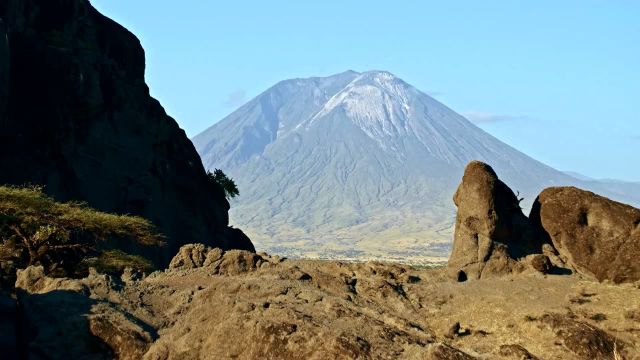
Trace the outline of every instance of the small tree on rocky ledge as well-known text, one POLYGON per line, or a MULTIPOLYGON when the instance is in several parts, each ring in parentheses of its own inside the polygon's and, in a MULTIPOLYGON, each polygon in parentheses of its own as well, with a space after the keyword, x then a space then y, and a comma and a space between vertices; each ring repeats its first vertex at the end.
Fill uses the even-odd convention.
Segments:
POLYGON ((233 198, 239 195, 239 191, 234 181, 226 175, 223 171, 219 169, 215 169, 213 173, 209 171, 207 173, 209 180, 213 183, 218 185, 224 190, 226 198, 229 199, 233 198))
MULTIPOLYGON (((0 186, 0 262, 11 261, 19 268, 31 265, 43 265, 46 272, 55 272, 61 275, 70 275, 84 259, 101 255, 105 253, 99 249, 99 242, 111 239, 122 239, 146 246, 159 246, 163 245, 162 238, 149 221, 139 217, 110 214, 93 210, 81 202, 60 203, 45 195, 39 187, 24 188, 0 186)), ((140 259, 134 259, 133 265, 141 263, 140 259)), ((134 258, 121 257, 125 260, 134 258)))

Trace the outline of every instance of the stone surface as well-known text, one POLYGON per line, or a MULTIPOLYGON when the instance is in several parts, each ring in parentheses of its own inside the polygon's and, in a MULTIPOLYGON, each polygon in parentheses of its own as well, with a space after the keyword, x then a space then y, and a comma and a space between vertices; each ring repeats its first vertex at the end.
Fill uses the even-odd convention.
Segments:
POLYGON ((527 217, 522 213, 517 196, 501 181, 490 166, 482 162, 474 161, 467 165, 462 181, 454 196, 454 202, 458 208, 455 229, 453 248, 447 267, 450 278, 461 281, 522 271, 525 266, 515 260, 535 252, 541 252, 541 245, 536 242, 527 217))
POLYGON ((154 339, 152 335, 139 323, 134 322, 122 312, 109 305, 103 303, 98 305, 93 306, 91 310, 92 314, 88 316, 89 328, 90 333, 104 342, 111 350, 116 358, 123 360, 139 360, 147 351, 154 339))
POLYGON ((547 314, 542 318, 542 322, 546 324, 554 330, 558 338, 562 341, 563 345, 580 359, 617 359, 621 358, 622 354, 627 354, 624 342, 612 335, 590 324, 583 321, 578 321, 566 315, 554 314, 547 314))
POLYGON ((509 345, 504 345, 500 346, 500 350, 499 351, 500 355, 504 356, 510 359, 519 360, 538 360, 538 358, 530 353, 527 349, 520 345, 514 344, 509 345))
POLYGON ((469 355, 451 346, 444 344, 438 344, 431 347, 428 352, 427 359, 432 360, 474 360, 478 358, 469 355))
POLYGON ((169 269, 186 269, 202 267, 207 259, 209 251, 212 249, 202 244, 188 244, 181 247, 176 255, 174 256, 169 265, 169 269))
POLYGON ((145 55, 138 39, 123 27, 97 12, 87 0, 9 0, 0 5, 0 90, 0 184, 39 184, 45 186, 45 191, 58 200, 80 200, 102 211, 140 215, 153 221, 167 238, 167 247, 153 251, 126 244, 116 244, 125 251, 144 254, 164 268, 182 244, 201 242, 227 249, 231 248, 254 249, 249 240, 227 227, 229 205, 221 188, 210 184, 195 148, 179 126, 150 95, 144 78, 145 55))
POLYGON ((449 281, 443 269, 414 269, 408 266, 376 262, 360 263, 277 259, 266 254, 209 249, 202 266, 178 268, 155 272, 146 277, 126 282, 93 271, 84 279, 56 279, 45 276, 42 268, 32 267, 18 273, 18 320, 24 344, 22 351, 31 358, 67 359, 71 358, 176 359, 246 359, 267 358, 310 359, 518 359, 526 354, 513 345, 508 350, 504 344, 524 344, 531 354, 542 359, 580 360, 590 353, 590 359, 610 358, 615 351, 632 360, 640 340, 636 316, 622 309, 640 309, 640 290, 630 284, 614 285, 601 283, 575 276, 534 276, 526 273, 479 280, 460 284, 449 281), (457 319, 465 324, 454 339, 445 338, 446 332, 457 319))
POLYGON ((18 272, 16 286, 19 304, 19 316, 17 321, 20 325, 20 337, 24 343, 21 351, 28 358, 67 359, 140 359, 158 335, 153 328, 121 308, 126 301, 119 292, 123 287, 109 276, 93 272, 85 279, 50 278, 46 276, 41 266, 31 267, 18 272))
POLYGON ((543 274, 547 274, 553 269, 553 265, 549 257, 543 254, 536 254, 531 256, 530 263, 533 269, 543 274))
POLYGON ((590 192, 571 187, 558 187, 544 190, 535 201, 530 217, 532 223, 543 237, 555 247, 561 260, 568 266, 583 274, 594 277, 600 281, 609 280, 618 283, 640 281, 640 210, 624 204, 616 202, 590 192))
POLYGON ((214 274, 229 275, 236 275, 247 272, 257 270, 262 263, 268 263, 274 261, 267 255, 261 256, 249 251, 243 250, 235 250, 225 251, 219 248, 210 248, 202 244, 187 244, 180 248, 178 253, 172 260, 169 266, 169 270, 186 270, 206 267, 210 273, 214 274))

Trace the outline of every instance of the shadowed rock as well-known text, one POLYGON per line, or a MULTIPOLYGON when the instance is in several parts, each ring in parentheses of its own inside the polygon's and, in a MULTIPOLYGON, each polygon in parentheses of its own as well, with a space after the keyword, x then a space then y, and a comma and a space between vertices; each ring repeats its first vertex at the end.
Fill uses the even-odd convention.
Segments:
POLYGON ((609 280, 618 283, 640 281, 640 210, 608 199, 590 192, 571 187, 557 187, 544 190, 535 201, 530 217, 532 223, 542 237, 553 244, 561 259, 570 267, 585 275, 593 276, 600 281, 609 280))
POLYGON ((474 161, 467 165, 462 181, 454 196, 454 202, 458 208, 456 220, 453 248, 448 264, 447 271, 451 278, 462 281, 523 271, 525 265, 514 260, 536 252, 541 252, 539 243, 534 240, 533 233, 528 220, 521 210, 517 196, 498 177, 490 166, 482 162, 474 161))
POLYGON ((17 347, 17 340, 15 332, 16 328, 17 308, 16 300, 14 299, 0 286, 0 353, 3 359, 11 360, 18 358, 17 347))
POLYGON ((596 327, 585 322, 577 321, 565 315, 555 314, 546 314, 541 320, 555 331, 557 337, 562 341, 564 346, 581 359, 617 359, 626 353, 624 349, 624 343, 620 340, 606 332, 596 327))
POLYGON ((164 267, 182 244, 201 242, 226 249, 237 248, 254 251, 250 241, 235 231, 227 230, 229 205, 221 188, 210 183, 195 148, 175 120, 168 116, 158 101, 151 97, 145 81, 145 54, 139 40, 123 27, 97 12, 87 0, 23 0, 2 2, 0 8, 0 150, 0 184, 36 184, 45 186, 44 191, 60 201, 75 200, 87 202, 90 206, 103 211, 140 215, 152 221, 167 238, 167 246, 157 250, 126 248, 127 244, 116 244, 124 250, 149 257, 160 267, 164 267))
POLYGON ((140 359, 157 337, 155 330, 111 302, 121 303, 122 299, 116 292, 121 288, 109 276, 92 273, 85 279, 52 278, 45 276, 42 266, 32 267, 18 271, 16 285, 19 307, 19 334, 22 344, 22 352, 29 358, 66 359, 140 359))
POLYGON ((499 351, 500 355, 504 356, 510 359, 519 360, 540 360, 536 356, 532 355, 527 349, 520 345, 514 344, 509 345, 501 345, 499 351))
POLYGON ((428 352, 427 359, 432 360, 473 360, 478 359, 455 348, 445 344, 437 344, 430 347, 428 352))

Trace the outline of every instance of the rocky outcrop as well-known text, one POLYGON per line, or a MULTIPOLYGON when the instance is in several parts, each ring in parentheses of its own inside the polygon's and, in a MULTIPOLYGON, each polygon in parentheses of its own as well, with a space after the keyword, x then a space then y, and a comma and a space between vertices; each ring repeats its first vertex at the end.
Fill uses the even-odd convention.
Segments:
POLYGON ((295 260, 237 250, 225 251, 198 245, 186 245, 174 260, 175 267, 140 277, 129 274, 122 280, 93 272, 83 279, 52 278, 45 275, 42 267, 30 267, 18 273, 18 341, 23 358, 74 359, 356 359, 583 359, 613 359, 615 354, 631 359, 640 343, 640 333, 636 331, 638 319, 633 310, 640 309, 640 288, 631 285, 613 286, 570 276, 548 280, 538 276, 512 276, 508 279, 493 278, 460 285, 451 283, 441 270, 414 268, 398 264, 295 260))
POLYGON ((266 255, 258 255, 252 252, 244 250, 231 250, 226 252, 219 248, 213 248, 207 247, 202 244, 189 244, 182 247, 177 254, 172 260, 169 266, 169 270, 186 270, 204 267, 208 268, 211 274, 230 275, 237 275, 255 270, 265 263, 269 264, 278 262, 278 260, 266 255))
POLYGON ((75 359, 139 359, 147 350, 157 335, 151 327, 121 308, 127 302, 119 292, 121 285, 108 276, 92 272, 87 278, 78 279, 51 278, 46 276, 41 266, 33 267, 18 271, 16 286, 19 306, 18 335, 22 347, 21 352, 26 358, 75 359))
POLYGON ((541 252, 541 245, 536 240, 527 218, 521 211, 518 198, 509 187, 502 182, 490 166, 482 162, 474 161, 467 165, 462 181, 454 196, 454 202, 458 209, 456 220, 453 249, 448 263, 447 270, 450 277, 462 281, 522 271, 525 265, 515 260, 529 254, 541 252))
POLYGON ((189 244, 181 247, 178 252, 173 258, 169 265, 169 269, 186 269, 202 267, 207 259, 207 255, 212 249, 202 244, 189 244))
POLYGON ((541 236, 551 243, 557 251, 561 260, 578 272, 595 278, 600 281, 609 280, 618 283, 640 281, 640 210, 608 199, 590 192, 571 187, 557 187, 544 190, 535 201, 530 216, 531 221, 541 236))
POLYGON ((574 187, 558 187, 545 189, 536 199, 528 219, 521 211, 518 198, 487 164, 475 161, 469 164, 453 200, 458 208, 453 248, 447 267, 449 277, 461 281, 517 272, 530 268, 542 274, 575 272, 592 277, 600 281, 608 280, 616 283, 640 281, 640 264, 637 260, 640 256, 640 210, 574 187))
MULTIPOLYGON (((126 29, 97 12, 87 0, 7 0, 0 5, 0 184, 39 184, 45 186, 45 191, 58 200, 80 200, 102 211, 140 215, 153 221, 167 238, 167 246, 157 253, 144 255, 152 257, 158 265, 165 266, 183 243, 201 242, 227 249, 234 248, 253 250, 251 242, 236 231, 227 227, 229 205, 221 188, 209 183, 199 157, 192 144, 177 124, 150 95, 144 79, 145 55, 138 39, 126 29)), ((127 249, 127 244, 116 244, 128 252, 146 251, 139 249, 127 249)))

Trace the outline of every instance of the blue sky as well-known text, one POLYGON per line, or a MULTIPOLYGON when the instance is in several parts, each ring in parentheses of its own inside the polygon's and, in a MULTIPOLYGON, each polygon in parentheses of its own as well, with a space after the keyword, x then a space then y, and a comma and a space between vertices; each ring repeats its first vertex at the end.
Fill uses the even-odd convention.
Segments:
POLYGON ((190 136, 197 134, 276 82, 287 78, 329 75, 347 70, 388 70, 478 123, 482 128, 521 151, 558 169, 576 171, 592 177, 640 181, 640 16, 640 1, 418 1, 333 0, 313 1, 245 1, 91 0, 94 6, 135 33, 141 40, 147 54, 147 80, 153 93, 190 136))

